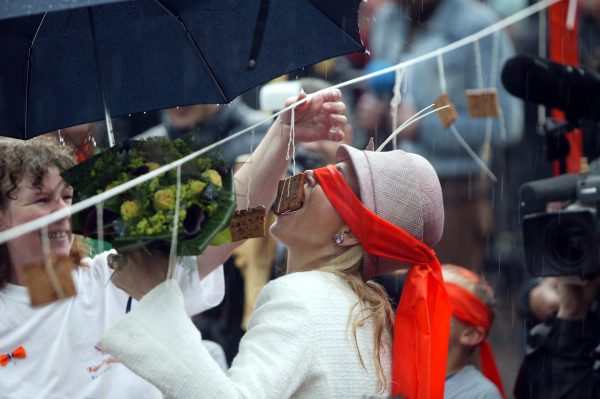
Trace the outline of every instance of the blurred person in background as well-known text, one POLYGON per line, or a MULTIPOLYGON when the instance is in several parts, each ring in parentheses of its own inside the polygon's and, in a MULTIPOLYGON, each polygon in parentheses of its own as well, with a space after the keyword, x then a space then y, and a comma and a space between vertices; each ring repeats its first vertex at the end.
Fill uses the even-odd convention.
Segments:
MULTIPOLYGON (((443 264, 442 269, 445 286, 453 308, 450 326, 450 338, 448 350, 444 399, 495 399, 506 398, 503 386, 490 345, 487 339, 495 317, 497 305, 493 289, 483 277, 457 265, 443 264), (477 366, 481 368, 480 372, 477 366)), ((379 276, 375 280, 383 286, 391 300, 394 310, 398 307, 397 298, 400 298, 406 275, 406 270, 379 276)))
MULTIPOLYGON (((162 123, 134 137, 134 139, 142 139, 152 137, 186 138, 199 147, 206 146, 227 137, 232 134, 255 124, 265 119, 266 115, 247 106, 239 97, 226 105, 212 104, 202 104, 182 106, 165 110, 162 114, 162 123)), ((253 143, 255 148, 263 137, 272 122, 266 122, 256 127, 254 137, 250 132, 224 144, 220 149, 223 159, 227 162, 233 163, 239 155, 249 154, 253 143)))
MULTIPOLYGON (((401 147, 422 155, 429 159, 439 175, 443 189, 446 215, 445 234, 436 250, 441 261, 460 264, 472 270, 482 271, 487 240, 493 228, 493 220, 490 202, 488 198, 490 184, 480 168, 436 117, 429 117, 405 130, 399 137, 401 147)), ((497 16, 484 4, 475 0, 426 0, 420 1, 396 0, 381 7, 376 14, 370 35, 370 49, 375 69, 395 64, 435 50, 489 26, 497 20, 497 16)), ((450 100, 456 107, 458 119, 454 124, 462 136, 475 152, 481 155, 484 150, 486 125, 486 118, 469 118, 464 90, 480 88, 477 77, 474 45, 469 45, 443 55, 446 85, 450 100)), ((506 133, 505 138, 501 133, 499 120, 493 120, 491 147, 500 147, 518 142, 521 136, 523 112, 521 102, 508 94, 498 82, 500 65, 513 54, 513 45, 505 32, 498 32, 497 76, 490 76, 492 68, 493 37, 489 36, 480 41, 482 71, 485 87, 497 87, 506 133)), ((432 59, 406 69, 405 83, 402 88, 402 100, 397 111, 399 124, 418 111, 435 102, 441 93, 437 59, 432 59)), ((394 77, 386 80, 373 80, 371 87, 375 87, 360 98, 355 113, 357 134, 374 134, 377 143, 381 143, 390 131, 389 103, 394 77)))
POLYGON ((446 288, 453 307, 444 399, 495 399, 506 398, 502 384, 487 337, 494 321, 496 302, 492 287, 480 276, 462 267, 454 265, 443 265, 442 269, 446 288), (472 365, 479 363, 484 374, 472 365), (479 353, 479 361, 474 360, 474 355, 479 353))

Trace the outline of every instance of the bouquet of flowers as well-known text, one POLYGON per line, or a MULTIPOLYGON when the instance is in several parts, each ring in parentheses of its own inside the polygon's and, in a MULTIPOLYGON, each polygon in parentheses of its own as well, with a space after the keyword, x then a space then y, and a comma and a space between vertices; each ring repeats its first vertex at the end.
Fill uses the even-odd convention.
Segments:
MULTIPOLYGON (((216 236, 220 243, 230 241, 227 237, 229 223, 236 206, 232 171, 215 155, 199 157, 181 166, 180 201, 178 216, 178 239, 177 254, 181 256, 199 255, 216 236)), ((145 248, 169 253, 176 213, 177 171, 173 169, 108 200, 103 204, 102 219, 102 237, 119 251, 124 252, 145 248)), ((64 172, 63 177, 74 189, 76 202, 88 198, 192 153, 194 149, 187 143, 181 140, 172 141, 165 138, 154 138, 143 141, 133 141, 111 148, 64 172)), ((97 211, 95 207, 85 212, 81 212, 73 216, 73 231, 87 237, 98 238, 97 211)))

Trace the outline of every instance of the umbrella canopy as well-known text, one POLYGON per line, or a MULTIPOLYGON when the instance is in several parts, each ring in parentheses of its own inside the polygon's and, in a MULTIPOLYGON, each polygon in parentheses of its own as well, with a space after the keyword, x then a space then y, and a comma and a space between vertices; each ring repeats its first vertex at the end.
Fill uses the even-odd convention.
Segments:
POLYGON ((3 0, 0 4, 0 135, 26 139, 55 129, 103 119, 107 110, 113 116, 199 103, 226 103, 249 89, 280 75, 335 56, 364 50, 359 36, 357 15, 360 0, 105 0, 15 1, 3 0))

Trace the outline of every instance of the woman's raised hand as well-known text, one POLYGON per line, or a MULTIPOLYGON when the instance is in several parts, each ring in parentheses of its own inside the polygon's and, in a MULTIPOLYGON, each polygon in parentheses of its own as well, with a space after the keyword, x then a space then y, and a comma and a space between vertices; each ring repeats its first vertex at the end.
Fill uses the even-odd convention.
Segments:
MULTIPOLYGON (((294 123, 294 138, 296 142, 309 142, 319 140, 326 140, 341 141, 344 137, 343 127, 347 124, 347 119, 344 114, 346 107, 341 100, 342 95, 339 89, 327 89, 316 93, 305 102, 295 108, 294 123)), ((291 110, 281 115, 281 121, 286 138, 290 136, 291 110)), ((302 90, 299 95, 288 99, 285 104, 286 107, 309 96, 302 90)))

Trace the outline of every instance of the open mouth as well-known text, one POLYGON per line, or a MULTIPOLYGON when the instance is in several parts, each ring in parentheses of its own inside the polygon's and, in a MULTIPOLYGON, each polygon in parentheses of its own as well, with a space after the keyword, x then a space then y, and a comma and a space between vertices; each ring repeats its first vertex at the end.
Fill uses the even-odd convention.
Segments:
POLYGON ((277 216, 284 216, 297 213, 302 207, 303 204, 301 204, 300 208, 299 208, 292 210, 288 210, 284 212, 277 213, 277 216))
POLYGON ((48 232, 48 238, 51 239, 63 239, 68 237, 69 233, 70 232, 64 231, 51 231, 53 232, 48 232))

